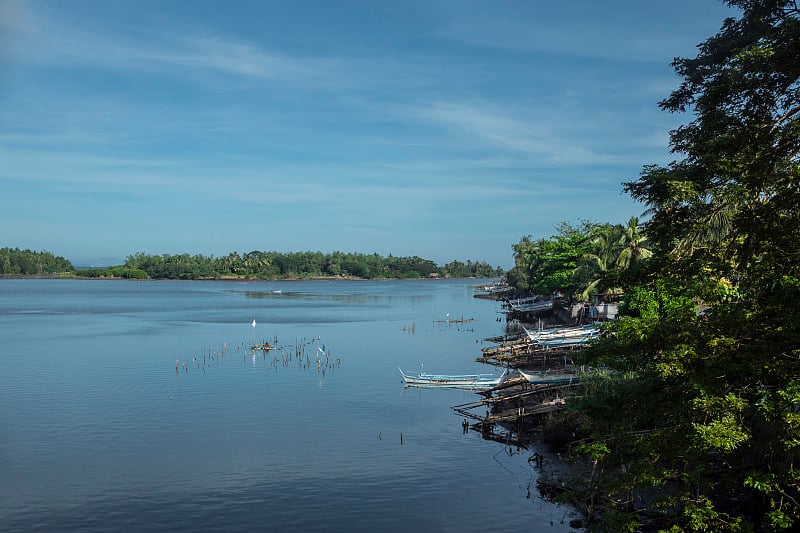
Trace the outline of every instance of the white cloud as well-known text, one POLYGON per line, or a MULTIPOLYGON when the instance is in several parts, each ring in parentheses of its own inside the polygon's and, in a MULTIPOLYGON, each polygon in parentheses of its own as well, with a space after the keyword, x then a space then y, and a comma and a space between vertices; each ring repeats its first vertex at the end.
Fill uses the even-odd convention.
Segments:
MULTIPOLYGON (((410 240, 460 213, 477 213, 475 221, 488 220, 511 241, 547 220, 546 231, 578 209, 598 205, 593 193, 618 199, 619 181, 634 176, 656 151, 666 122, 655 106, 662 78, 643 75, 628 63, 615 71, 589 63, 542 64, 539 50, 578 49, 566 33, 515 17, 505 2, 500 9, 481 8, 453 18, 449 40, 433 34, 437 23, 448 24, 447 14, 401 29, 393 21, 379 47, 359 34, 340 47, 290 29, 281 38, 236 32, 237 24, 224 24, 181 9, 183 16, 155 16, 133 3, 76 14, 59 2, 6 4, 12 6, 0 29, 8 28, 6 60, 13 75, 3 81, 0 105, 0 180, 44 216, 68 194, 83 203, 88 218, 96 196, 112 199, 103 209, 121 220, 137 220, 142 209, 156 231, 169 219, 202 235, 246 215, 255 239, 276 227, 288 241, 301 230, 309 239, 346 239, 357 230, 381 243, 401 226, 410 240), (136 21, 119 16, 120 12, 137 14, 136 21), (217 219, 217 209, 226 211, 224 222, 217 219), (532 207, 545 202, 549 210, 532 207)), ((452 241, 474 239, 469 218, 452 229, 452 241)), ((625 46, 603 35, 596 46, 625 46)), ((384 20, 369 19, 380 32, 384 20)))
POLYGON ((196 70, 268 80, 287 80, 304 81, 332 76, 331 71, 336 68, 336 61, 328 58, 307 58, 267 51, 253 44, 234 39, 197 33, 166 33, 159 29, 148 31, 129 28, 125 31, 107 31, 98 21, 92 28, 91 21, 64 19, 58 15, 29 5, 12 2, 0 13, 0 29, 6 30, 10 61, 57 68, 88 67, 112 70, 149 71, 181 77, 184 70, 196 70))
MULTIPOLYGON (((582 141, 579 131, 585 127, 579 123, 569 124, 570 120, 575 120, 578 113, 561 114, 528 108, 519 110, 497 109, 491 105, 459 102, 435 102, 418 110, 419 116, 443 127, 457 130, 501 148, 536 158, 535 164, 579 166, 593 164, 618 164, 627 162, 625 158, 598 152, 582 141)), ((588 123, 592 118, 585 118, 588 123)))
POLYGON ((224 38, 189 35, 181 37, 172 42, 168 42, 167 52, 163 52, 163 47, 144 49, 139 54, 141 60, 181 67, 210 70, 225 73, 271 80, 311 80, 317 78, 327 78, 336 65, 334 60, 315 58, 302 58, 274 53, 267 53, 255 45, 224 38))

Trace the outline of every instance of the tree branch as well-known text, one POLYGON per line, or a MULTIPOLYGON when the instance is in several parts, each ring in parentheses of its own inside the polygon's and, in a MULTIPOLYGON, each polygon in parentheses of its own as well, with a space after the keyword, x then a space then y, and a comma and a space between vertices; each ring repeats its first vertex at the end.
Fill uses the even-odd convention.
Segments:
POLYGON ((770 132, 773 132, 780 124, 793 115, 800 112, 800 104, 790 110, 771 124, 770 132))

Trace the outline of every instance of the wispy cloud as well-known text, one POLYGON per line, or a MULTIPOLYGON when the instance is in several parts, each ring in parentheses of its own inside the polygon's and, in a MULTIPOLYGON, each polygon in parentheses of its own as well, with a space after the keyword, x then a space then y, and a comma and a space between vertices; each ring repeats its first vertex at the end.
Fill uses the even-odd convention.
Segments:
MULTIPOLYGON (((0 1, 0 66, 12 75, 0 80, 0 182, 16 196, 0 196, 1 210, 28 221, 76 209, 90 228, 95 216, 107 217, 139 247, 156 238, 167 223, 176 230, 172 241, 210 239, 207 250, 235 248, 225 224, 248 227, 240 242, 256 242, 265 235, 280 235, 288 248, 330 246, 352 250, 352 242, 386 253, 405 239, 410 248, 424 245, 441 254, 430 238, 464 245, 480 241, 508 255, 508 240, 536 230, 549 231, 558 220, 580 218, 599 205, 623 212, 631 205, 619 195, 619 181, 634 178, 643 163, 659 161, 669 120, 655 107, 670 68, 654 69, 648 42, 636 42, 647 30, 602 26, 617 15, 568 17, 574 3, 503 2, 497 7, 470 0, 421 2, 412 20, 395 8, 356 13, 348 4, 329 10, 320 5, 280 11, 261 33, 237 17, 216 19, 212 11, 165 3, 155 12, 136 3, 63 4, 55 0, 0 1), (318 20, 300 30, 295 18, 310 9, 318 20), (364 30, 344 35, 340 26, 364 30), (608 62, 631 46, 634 52, 608 62), (554 209, 534 210, 537 201, 554 209), (328 21, 318 10, 341 19, 328 21)), ((595 10, 603 7, 587 0, 577 3, 595 10)))
POLYGON ((559 115, 534 109, 519 110, 515 117, 509 110, 498 110, 488 105, 452 102, 435 102, 418 110, 419 116, 443 127, 458 130, 469 136, 480 139, 504 149, 535 158, 543 164, 578 166, 593 164, 618 164, 627 162, 626 158, 596 151, 590 147, 589 143, 581 144, 581 140, 588 141, 588 137, 574 134, 581 129, 580 123, 568 124, 575 118, 571 115, 559 115))
POLYGON ((100 24, 90 30, 86 21, 65 22, 54 14, 30 5, 11 2, 5 9, 0 27, 7 31, 10 60, 60 68, 75 67, 89 67, 113 70, 128 70, 155 71, 180 77, 187 70, 196 70, 268 80, 287 80, 304 81, 331 76, 336 67, 336 60, 323 57, 304 57, 265 50, 249 42, 199 32, 179 33, 162 33, 159 29, 147 31, 131 27, 124 31, 108 32, 100 24))
POLYGON ((197 36, 183 36, 168 44, 169 52, 162 52, 161 48, 141 50, 138 60, 188 68, 209 70, 218 72, 262 79, 303 81, 317 79, 328 79, 336 69, 337 62, 333 59, 317 58, 304 58, 275 53, 269 53, 251 44, 219 37, 197 36))

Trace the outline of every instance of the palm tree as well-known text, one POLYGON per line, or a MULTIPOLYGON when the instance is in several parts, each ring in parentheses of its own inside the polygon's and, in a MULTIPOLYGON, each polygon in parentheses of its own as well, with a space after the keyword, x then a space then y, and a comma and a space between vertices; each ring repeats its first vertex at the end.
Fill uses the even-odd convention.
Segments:
POLYGON ((616 265, 621 268, 628 268, 638 260, 651 257, 653 253, 644 245, 647 241, 647 237, 641 232, 639 224, 638 217, 631 217, 626 226, 622 228, 622 234, 618 241, 618 245, 622 247, 619 253, 616 261, 616 265))
POLYGON ((621 225, 603 224, 592 229, 589 240, 592 250, 584 257, 584 261, 577 268, 575 274, 576 278, 583 278, 588 282, 586 287, 579 297, 586 301, 590 295, 605 278, 610 268, 614 267, 620 252, 620 241, 623 229, 621 225))
POLYGON ((721 197, 713 197, 703 207, 703 213, 684 236, 679 240, 672 252, 679 257, 691 257, 696 250, 703 248, 717 248, 724 243, 733 242, 734 228, 734 219, 746 206, 746 200, 743 194, 741 196, 721 197))

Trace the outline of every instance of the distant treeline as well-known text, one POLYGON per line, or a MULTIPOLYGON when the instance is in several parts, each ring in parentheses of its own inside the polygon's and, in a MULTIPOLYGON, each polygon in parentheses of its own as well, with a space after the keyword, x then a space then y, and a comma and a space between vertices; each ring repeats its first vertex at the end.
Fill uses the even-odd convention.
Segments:
POLYGON ((432 261, 418 257, 383 257, 377 254, 302 252, 286 253, 254 251, 241 255, 235 252, 222 257, 183 254, 173 255, 168 254, 152 255, 138 253, 128 257, 124 265, 76 270, 68 260, 47 252, 2 248, 0 252, 0 274, 11 275, 39 275, 57 273, 69 273, 84 277, 104 277, 146 279, 206 279, 233 277, 270 279, 327 277, 385 278, 470 277, 496 277, 504 275, 503 269, 491 267, 487 262, 453 261, 440 268, 432 261))
POLYGON ((5 275, 41 275, 54 273, 73 272, 74 268, 70 261, 62 257, 56 256, 49 252, 41 251, 21 250, 18 248, 11 248, 5 247, 0 249, 0 274, 5 275))
MULTIPOLYGON (((111 267, 121 270, 120 274, 125 277, 163 279, 194 279, 236 277, 261 278, 265 279, 331 277, 384 278, 469 277, 494 277, 504 275, 501 268, 495 268, 484 262, 454 261, 441 267, 432 261, 418 257, 383 257, 377 254, 304 252, 286 253, 254 251, 241 255, 235 251, 223 257, 184 254, 176 255, 151 255, 139 253, 128 257, 123 267, 111 267)), ((81 271, 80 275, 92 275, 97 269, 90 271, 81 271)))

